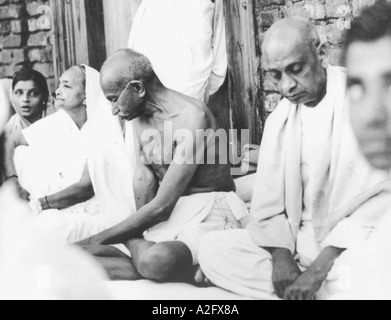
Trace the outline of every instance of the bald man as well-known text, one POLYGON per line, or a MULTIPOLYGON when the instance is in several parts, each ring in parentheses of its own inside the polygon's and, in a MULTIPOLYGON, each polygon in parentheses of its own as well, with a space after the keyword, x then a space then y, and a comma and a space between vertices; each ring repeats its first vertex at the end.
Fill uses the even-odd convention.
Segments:
POLYGON ((113 104, 113 114, 127 121, 133 121, 134 137, 137 169, 135 171, 134 184, 137 212, 118 225, 81 243, 87 251, 95 255, 105 268, 112 279, 129 280, 147 279, 161 281, 194 281, 194 268, 198 263, 198 246, 202 236, 207 232, 241 227, 240 220, 248 215, 245 205, 235 194, 235 186, 231 176, 229 164, 221 162, 219 140, 215 140, 210 134, 217 129, 216 119, 202 102, 166 88, 153 71, 150 61, 144 56, 130 49, 118 51, 106 61, 101 71, 101 84, 106 97, 113 104), (131 257, 110 246, 123 243, 131 257))
POLYGON ((267 32, 263 45, 264 66, 284 98, 267 122, 262 142, 256 182, 251 211, 253 221, 243 230, 209 233, 202 241, 199 254, 200 265, 206 277, 215 285, 244 296, 258 299, 273 298, 283 298, 289 300, 303 300, 327 297, 320 290, 326 279, 344 270, 333 270, 334 261, 347 249, 365 237, 367 213, 377 217, 387 209, 390 195, 384 186, 389 183, 388 177, 380 173, 374 173, 362 156, 350 128, 345 94, 346 90, 346 73, 343 68, 328 66, 326 49, 319 37, 314 25, 308 21, 300 18, 288 18, 275 23, 267 32))

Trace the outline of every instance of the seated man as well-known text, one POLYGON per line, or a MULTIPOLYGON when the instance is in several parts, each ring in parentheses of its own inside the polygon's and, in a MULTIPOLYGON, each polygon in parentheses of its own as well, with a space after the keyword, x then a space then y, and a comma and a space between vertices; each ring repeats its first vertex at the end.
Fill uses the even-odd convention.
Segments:
POLYGON ((192 281, 194 274, 194 265, 198 264, 198 247, 201 237, 209 231, 241 227, 240 220, 248 215, 245 205, 234 193, 235 189, 228 164, 219 164, 219 144, 207 134, 216 129, 216 122, 211 113, 202 102, 165 88, 153 71, 150 61, 144 56, 130 49, 118 51, 105 62, 101 72, 101 84, 107 99, 113 103, 113 113, 123 119, 133 121, 137 169, 134 179, 134 188, 138 211, 121 223, 110 229, 80 243, 102 263, 112 279, 138 280, 142 278, 161 281, 192 281), (124 243, 131 255, 131 259, 118 250, 108 245, 124 243))
MULTIPOLYGON (((391 104, 390 91, 391 69, 391 4, 379 0, 375 5, 365 10, 353 23, 347 34, 345 46, 345 55, 348 78, 348 96, 351 102, 351 117, 354 130, 358 138, 359 144, 367 159, 374 168, 390 172, 391 166, 391 104)), ((353 249, 345 252, 336 263, 337 267, 348 271, 349 278, 341 279, 341 275, 328 284, 327 288, 335 299, 358 299, 362 300, 373 299, 391 299, 391 268, 390 249, 391 211, 388 211, 372 228, 365 239, 353 249)), ((391 198, 389 207, 391 209, 391 198)))
POLYGON ((390 194, 384 189, 391 184, 387 176, 381 173, 374 174, 361 155, 350 128, 345 94, 346 84, 346 74, 344 69, 327 65, 326 50, 319 37, 313 24, 301 18, 287 18, 276 23, 268 30, 263 45, 266 70, 270 73, 284 99, 268 120, 262 142, 252 208, 253 221, 243 230, 211 233, 205 236, 200 246, 199 257, 201 268, 208 279, 215 285, 244 296, 262 299, 266 296, 297 300, 323 298, 328 296, 319 296, 322 285, 328 276, 336 273, 329 272, 340 254, 363 238, 373 222, 387 210, 390 194))

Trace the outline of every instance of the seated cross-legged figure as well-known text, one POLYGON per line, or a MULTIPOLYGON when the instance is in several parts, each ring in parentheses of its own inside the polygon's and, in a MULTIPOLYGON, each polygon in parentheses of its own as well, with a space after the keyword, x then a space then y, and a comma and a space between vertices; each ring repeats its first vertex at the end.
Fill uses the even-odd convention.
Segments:
POLYGON ((288 18, 277 22, 268 30, 263 45, 265 67, 284 98, 267 121, 260 152, 259 162, 251 210, 252 220, 244 230, 210 233, 203 238, 199 251, 199 261, 204 275, 215 285, 244 296, 258 299, 271 298, 283 298, 289 300, 324 299, 330 296, 322 289, 323 285, 338 275, 340 270, 332 267, 339 256, 367 236, 368 232, 388 208, 390 194, 387 189, 390 185, 389 177, 382 172, 375 172, 365 160, 360 151, 349 122, 346 94, 346 69, 327 65, 327 50, 322 43, 314 25, 303 18, 288 18))
POLYGON ((137 168, 134 177, 134 191, 138 210, 121 223, 80 243, 88 252, 92 253, 105 268, 112 279, 124 279, 128 280, 147 279, 161 281, 193 281, 195 269, 198 264, 198 248, 201 237, 210 231, 241 227, 241 220, 249 215, 245 206, 235 193, 235 187, 229 164, 220 164, 220 147, 212 132, 217 129, 217 123, 212 114, 202 102, 164 87, 155 73, 149 60, 144 56, 130 49, 115 52, 105 63, 101 71, 101 84, 106 97, 113 105, 113 114, 127 121, 132 121, 137 168), (111 246, 124 243, 130 256, 111 246))

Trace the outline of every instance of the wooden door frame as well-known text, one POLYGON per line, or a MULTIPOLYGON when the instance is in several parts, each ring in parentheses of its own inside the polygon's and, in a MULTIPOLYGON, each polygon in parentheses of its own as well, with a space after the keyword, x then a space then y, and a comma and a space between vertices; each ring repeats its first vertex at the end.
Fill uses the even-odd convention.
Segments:
POLYGON ((53 49, 53 59, 56 81, 58 82, 60 75, 65 71, 74 65, 85 64, 99 70, 106 57, 106 51, 104 27, 103 12, 103 5, 102 0, 50 0, 50 7, 52 11, 52 16, 53 35, 52 39, 53 49))
POLYGON ((256 35, 255 9, 254 0, 224 0, 227 35, 228 65, 229 101, 231 113, 232 128, 239 129, 250 129, 250 143, 259 145, 262 137, 264 117, 264 107, 262 89, 262 82, 260 76, 260 51, 257 44, 256 35))

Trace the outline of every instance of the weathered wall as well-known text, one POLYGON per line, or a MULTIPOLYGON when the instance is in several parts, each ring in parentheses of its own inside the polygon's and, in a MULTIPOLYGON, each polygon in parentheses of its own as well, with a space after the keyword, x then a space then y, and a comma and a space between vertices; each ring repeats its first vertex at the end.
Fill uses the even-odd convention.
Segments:
POLYGON ((55 87, 52 55, 52 46, 50 42, 50 31, 51 33, 49 1, 45 0, 38 1, 34 0, 0 0, 0 78, 8 77, 12 77, 14 73, 24 66, 29 66, 42 73, 47 78, 51 91, 55 87))
MULTIPOLYGON (((308 0, 304 1, 298 0, 255 0, 256 4, 255 12, 257 23, 257 42, 261 44, 265 31, 276 21, 284 17, 297 16, 308 17, 315 23, 321 36, 327 43, 329 47, 330 62, 335 65, 341 65, 342 51, 342 44, 344 32, 349 28, 351 20, 358 15, 362 8, 375 2, 375 0, 308 0)), ((265 104, 265 112, 267 114, 274 110, 281 97, 276 92, 273 83, 265 76, 263 81, 265 104)))

